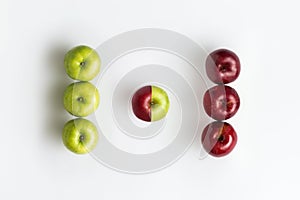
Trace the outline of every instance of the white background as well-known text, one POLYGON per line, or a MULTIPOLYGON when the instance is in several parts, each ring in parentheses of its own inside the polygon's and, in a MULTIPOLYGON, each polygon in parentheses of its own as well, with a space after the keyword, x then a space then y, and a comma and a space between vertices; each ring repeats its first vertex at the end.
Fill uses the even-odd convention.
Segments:
POLYGON ((1 135, 0 194, 2 199, 116 199, 144 200, 165 199, 252 199, 299 199, 300 160, 299 131, 299 60, 300 30, 299 25, 300 13, 297 1, 285 0, 286 1, 193 0, 176 1, 172 0, 135 0, 121 1, 63 0, 41 1, 36 0, 16 1, 0 0, 1 96, 0 100, 1 135), (115 172, 99 164, 91 156, 77 156, 66 150, 61 141, 61 130, 64 124, 70 117, 63 109, 61 102, 62 92, 71 80, 67 78, 63 68, 63 57, 65 52, 73 46, 84 44, 95 47, 111 37, 122 32, 144 27, 170 29, 186 35, 203 46, 209 51, 222 47, 230 48, 238 54, 242 62, 242 70, 239 79, 231 85, 236 88, 241 97, 242 105, 237 115, 229 121, 235 128, 240 138, 235 149, 229 156, 220 159, 210 158, 199 160, 190 151, 174 165, 157 173, 145 175, 131 175, 115 172))

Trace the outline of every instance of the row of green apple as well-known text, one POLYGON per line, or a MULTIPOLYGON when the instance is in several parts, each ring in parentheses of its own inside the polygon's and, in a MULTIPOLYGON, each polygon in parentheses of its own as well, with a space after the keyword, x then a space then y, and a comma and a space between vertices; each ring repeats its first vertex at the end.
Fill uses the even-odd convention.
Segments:
POLYGON ((69 77, 76 81, 67 87, 64 93, 63 101, 65 109, 72 115, 79 118, 68 121, 65 125, 63 129, 62 137, 64 145, 71 151, 78 154, 84 154, 90 152, 96 147, 98 140, 98 132, 96 126, 90 121, 83 118, 93 113, 99 107, 99 93, 97 89, 90 81, 96 77, 100 71, 101 60, 96 51, 90 47, 81 45, 73 48, 66 53, 64 61, 65 70, 69 77))

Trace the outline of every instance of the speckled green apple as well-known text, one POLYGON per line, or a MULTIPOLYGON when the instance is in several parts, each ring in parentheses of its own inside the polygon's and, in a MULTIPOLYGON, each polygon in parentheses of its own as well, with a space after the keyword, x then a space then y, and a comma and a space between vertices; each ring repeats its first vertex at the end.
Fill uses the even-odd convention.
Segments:
POLYGON ((99 105, 100 100, 99 93, 97 89, 94 85, 89 82, 77 82, 69 85, 66 89, 64 93, 64 97, 63 100, 65 109, 71 114, 75 116, 81 117, 85 117, 89 115, 95 111, 99 105))
POLYGON ((91 152, 96 146, 98 141, 98 133, 97 129, 94 124, 90 121, 86 119, 81 118, 77 118, 69 121, 66 123, 63 129, 62 137, 64 145, 71 151, 77 154, 83 154, 91 152))
POLYGON ((87 46, 82 45, 73 48, 66 53, 64 61, 64 64, 66 72, 72 79, 83 81, 89 81, 96 77, 100 70, 101 61, 99 56, 95 50, 87 46))

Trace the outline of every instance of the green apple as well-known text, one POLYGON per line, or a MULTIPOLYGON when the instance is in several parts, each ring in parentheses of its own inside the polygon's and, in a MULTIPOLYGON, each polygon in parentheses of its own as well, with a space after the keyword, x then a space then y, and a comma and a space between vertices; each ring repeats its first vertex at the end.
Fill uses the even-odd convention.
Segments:
POLYGON ((71 84, 65 89, 64 96, 63 100, 65 109, 71 114, 75 116, 81 117, 85 117, 89 115, 95 111, 99 105, 100 97, 99 98, 99 93, 97 89, 94 85, 89 82, 76 82, 71 84))
POLYGON ((66 53, 64 60, 64 64, 66 72, 72 79, 83 81, 89 81, 96 77, 100 70, 101 61, 99 56, 95 50, 87 46, 82 45, 73 48, 66 53))
POLYGON ((94 124, 90 121, 86 119, 81 118, 77 118, 69 121, 66 123, 63 129, 62 137, 64 145, 71 151, 78 154, 83 154, 87 153, 91 151, 96 147, 98 140, 98 133, 97 129, 94 124))
POLYGON ((167 94, 162 88, 155 86, 148 85, 141 88, 137 90, 134 94, 132 98, 132 106, 133 112, 137 118, 141 119, 141 120, 149 122, 152 121, 157 121, 164 118, 167 114, 169 109, 170 104, 169 99, 167 94))
POLYGON ((152 86, 152 96, 151 115, 151 121, 157 121, 165 117, 168 111, 170 103, 169 104, 169 99, 167 93, 161 88, 154 86, 152 86))

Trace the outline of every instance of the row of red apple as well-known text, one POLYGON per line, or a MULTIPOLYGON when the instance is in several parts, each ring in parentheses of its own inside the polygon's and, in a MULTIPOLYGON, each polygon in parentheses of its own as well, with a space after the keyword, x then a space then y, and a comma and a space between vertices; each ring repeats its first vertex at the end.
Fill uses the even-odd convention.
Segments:
POLYGON ((225 49, 220 49, 210 53, 206 60, 206 73, 209 79, 217 85, 207 90, 204 95, 203 100, 204 111, 213 119, 217 120, 207 125, 203 130, 201 140, 203 148, 211 155, 217 157, 221 157, 230 153, 234 148, 237 142, 237 135, 233 127, 229 123, 222 121, 230 118, 236 114, 240 106, 240 99, 238 94, 235 89, 224 84, 231 83, 237 79, 240 73, 240 62, 238 56, 232 51, 225 49))

